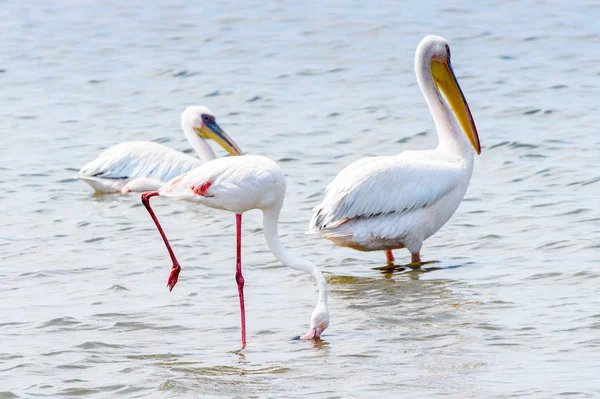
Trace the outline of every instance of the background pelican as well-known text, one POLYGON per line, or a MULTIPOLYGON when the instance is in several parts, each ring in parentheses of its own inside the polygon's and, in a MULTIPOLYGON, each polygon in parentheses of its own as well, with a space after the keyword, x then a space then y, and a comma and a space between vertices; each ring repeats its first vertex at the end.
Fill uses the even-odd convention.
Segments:
POLYGON ((149 199, 153 196, 159 195, 196 202, 209 207, 234 212, 236 216, 237 248, 236 257, 236 278, 240 303, 242 346, 246 346, 245 311, 243 291, 244 283, 241 262, 241 230, 242 214, 248 210, 259 209, 263 212, 264 235, 270 250, 278 260, 289 267, 309 273, 317 282, 319 290, 318 304, 312 313, 309 332, 300 338, 305 339, 319 338, 321 334, 329 325, 329 314, 327 304, 327 285, 322 273, 313 263, 290 254, 281 243, 278 233, 278 223, 286 188, 286 179, 278 165, 267 157, 247 155, 242 157, 232 157, 217 159, 171 180, 158 191, 143 193, 142 201, 155 223, 170 255, 173 265, 167 284, 171 291, 177 282, 181 268, 159 222, 150 206, 149 199))
POLYGON ((202 106, 189 106, 183 113, 181 117, 181 123, 183 131, 189 142, 196 152, 199 158, 194 157, 161 144, 145 141, 123 142, 105 150, 95 159, 83 166, 76 177, 86 182, 96 191, 105 193, 116 192, 126 193, 131 191, 138 192, 156 190, 169 180, 200 165, 205 162, 215 159, 216 155, 204 139, 212 139, 220 145, 231 155, 243 155, 242 151, 224 131, 217 125, 214 114, 207 108, 202 106))
POLYGON ((314 208, 314 212, 310 225, 310 230, 340 245, 363 251, 385 250, 388 262, 393 262, 392 249, 407 248, 411 254, 411 263, 420 263, 420 252, 423 242, 441 228, 455 212, 465 194, 473 170, 474 152, 480 153, 480 144, 478 134, 466 100, 459 86, 450 63, 450 49, 446 40, 438 36, 426 36, 418 46, 415 57, 415 69, 419 86, 427 102, 439 136, 439 146, 433 150, 404 152, 397 155, 363 158, 345 167, 327 187, 324 201, 314 208), (446 97, 451 109, 443 99, 442 92, 446 97))

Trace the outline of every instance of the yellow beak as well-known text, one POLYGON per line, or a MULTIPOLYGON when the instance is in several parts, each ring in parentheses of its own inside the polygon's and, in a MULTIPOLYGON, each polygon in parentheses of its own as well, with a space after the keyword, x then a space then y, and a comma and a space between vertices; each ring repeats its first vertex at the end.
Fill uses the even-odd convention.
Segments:
POLYGON ((432 61, 431 68, 433 77, 438 88, 442 90, 463 130, 477 154, 481 154, 481 148, 477 130, 470 111, 469 107, 455 76, 449 61, 437 62, 439 61, 432 61))
POLYGON ((244 155, 241 149, 235 143, 219 126, 215 121, 211 123, 204 123, 201 128, 193 128, 199 136, 206 139, 211 139, 216 142, 231 155, 244 155))

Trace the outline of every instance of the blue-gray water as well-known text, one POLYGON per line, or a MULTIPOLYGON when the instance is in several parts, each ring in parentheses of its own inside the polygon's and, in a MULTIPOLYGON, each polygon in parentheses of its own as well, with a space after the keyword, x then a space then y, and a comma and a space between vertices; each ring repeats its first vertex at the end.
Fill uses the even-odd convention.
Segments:
MULTIPOLYGON (((373 2, 239 2, 228 1, 155 4, 144 2, 0 2, 0 343, 0 398, 27 397, 396 397, 417 398, 600 397, 600 213, 597 206, 600 195, 600 37, 598 27, 600 9, 595 1, 373 2), (343 166, 361 157, 436 146, 436 133, 413 73, 414 49, 423 36, 431 33, 445 36, 451 44, 454 68, 471 107, 483 145, 465 201, 447 225, 423 246, 423 259, 440 261, 424 270, 383 274, 371 268, 384 265, 384 253, 358 253, 303 234, 326 185, 343 166), (245 151, 277 159, 289 178, 281 230, 291 250, 318 264, 328 276, 332 322, 319 345, 291 339, 306 331, 317 291, 310 277, 281 266, 268 251, 261 233, 259 211, 245 215, 244 256, 249 346, 240 354, 238 304, 234 273, 234 216, 160 198, 153 201, 184 267, 178 286, 170 294, 165 286, 171 263, 159 237, 137 196, 92 196, 88 186, 71 178, 78 168, 107 146, 126 140, 155 140, 182 150, 188 149, 178 124, 181 111, 192 103, 208 106, 217 114, 219 123, 245 151)), ((400 262, 409 260, 407 251, 396 251, 400 262)))

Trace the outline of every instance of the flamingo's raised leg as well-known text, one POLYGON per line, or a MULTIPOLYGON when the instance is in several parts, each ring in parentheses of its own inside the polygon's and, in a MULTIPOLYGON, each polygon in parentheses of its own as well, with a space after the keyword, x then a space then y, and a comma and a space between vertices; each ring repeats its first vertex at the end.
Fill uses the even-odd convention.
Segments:
POLYGON ((167 286, 171 292, 173 288, 176 285, 181 268, 178 262, 166 236, 156 216, 151 208, 149 201, 151 197, 160 195, 157 191, 152 191, 143 193, 141 197, 142 198, 142 202, 148 211, 154 222, 165 244, 171 258, 173 265, 169 276, 167 286))

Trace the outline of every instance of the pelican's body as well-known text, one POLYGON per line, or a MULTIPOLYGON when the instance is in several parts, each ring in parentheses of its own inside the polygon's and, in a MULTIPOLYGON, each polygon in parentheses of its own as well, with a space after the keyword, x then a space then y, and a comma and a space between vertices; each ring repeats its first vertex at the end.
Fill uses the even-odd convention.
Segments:
POLYGON ((236 214, 237 236, 237 265, 236 279, 238 286, 240 301, 242 332, 242 346, 246 344, 245 325, 245 315, 243 293, 244 280, 241 271, 241 219, 244 212, 254 209, 262 209, 264 233, 269 248, 276 258, 289 267, 309 273, 317 282, 319 290, 319 300, 311 316, 310 331, 301 338, 307 339, 318 338, 329 324, 329 316, 327 304, 327 289, 325 279, 317 267, 310 262, 290 254, 281 243, 278 233, 278 221, 286 190, 286 180, 282 171, 276 163, 266 157, 248 155, 239 157, 220 158, 205 164, 168 182, 156 192, 142 194, 142 200, 155 222, 164 240, 173 262, 173 268, 167 284, 171 290, 176 283, 179 275, 180 267, 160 226, 149 204, 149 198, 156 195, 165 196, 199 203, 212 208, 230 211, 236 214))
POLYGON ((134 141, 121 143, 104 150, 98 157, 85 165, 79 172, 77 178, 86 182, 97 192, 107 193, 114 192, 134 192, 154 190, 159 188, 166 182, 174 177, 189 171, 207 161, 214 159, 215 157, 206 157, 202 160, 158 143, 145 141, 134 141))
POLYGON ((183 131, 197 154, 197 158, 155 142, 139 141, 120 143, 105 150, 95 159, 86 164, 78 173, 77 178, 86 182, 97 192, 107 193, 122 192, 140 192, 158 189, 167 181, 200 165, 216 158, 215 151, 204 141, 204 137, 214 139, 232 155, 242 155, 241 151, 237 146, 216 123, 212 112, 205 107, 195 106, 186 108, 181 117, 183 131))
POLYGON ((424 241, 435 233, 449 220, 463 199, 473 170, 474 152, 480 153, 479 138, 467 104, 451 68, 449 46, 443 38, 436 36, 427 36, 418 46, 415 58, 415 68, 419 85, 431 111, 439 137, 439 145, 436 149, 421 151, 407 151, 394 156, 373 157, 360 159, 344 168, 327 187, 324 201, 315 208, 309 230, 340 245, 363 251, 385 250, 389 262, 393 261, 392 249, 407 248, 412 255, 412 262, 420 262, 420 252, 424 241), (444 93, 451 107, 443 100, 440 90, 444 93))

